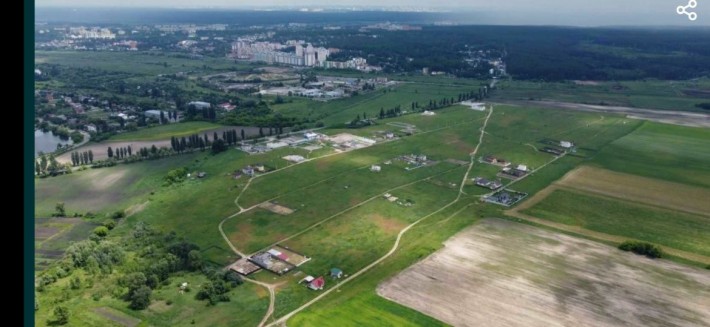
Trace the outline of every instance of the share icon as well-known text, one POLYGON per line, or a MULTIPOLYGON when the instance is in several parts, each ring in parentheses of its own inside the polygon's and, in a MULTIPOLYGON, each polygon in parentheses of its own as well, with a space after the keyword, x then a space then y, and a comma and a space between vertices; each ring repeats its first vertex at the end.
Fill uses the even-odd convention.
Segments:
POLYGON ((697 14, 694 12, 690 12, 686 10, 689 8, 696 8, 697 4, 697 0, 689 0, 688 4, 685 6, 678 6, 677 9, 677 13, 680 15, 684 14, 687 15, 689 20, 694 21, 697 19, 697 14))

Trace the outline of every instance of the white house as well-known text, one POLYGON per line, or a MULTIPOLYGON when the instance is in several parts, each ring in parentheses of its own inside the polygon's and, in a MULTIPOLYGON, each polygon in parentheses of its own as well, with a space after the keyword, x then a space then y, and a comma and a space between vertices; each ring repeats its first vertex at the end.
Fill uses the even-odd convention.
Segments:
POLYGON ((568 141, 560 141, 560 146, 564 148, 570 148, 574 146, 574 144, 572 142, 568 141))
POLYGON ((518 165, 516 169, 520 171, 526 172, 528 171, 528 167, 525 165, 521 165, 523 164, 519 165, 518 165))
POLYGON ((311 132, 306 132, 304 135, 305 138, 309 140, 312 140, 317 138, 318 136, 318 134, 311 132))
POLYGON ((381 170, 381 166, 377 165, 372 165, 370 170, 373 172, 380 172, 381 170))
POLYGON ((89 132, 97 132, 97 127, 95 125, 91 124, 87 124, 85 127, 86 131, 89 132))

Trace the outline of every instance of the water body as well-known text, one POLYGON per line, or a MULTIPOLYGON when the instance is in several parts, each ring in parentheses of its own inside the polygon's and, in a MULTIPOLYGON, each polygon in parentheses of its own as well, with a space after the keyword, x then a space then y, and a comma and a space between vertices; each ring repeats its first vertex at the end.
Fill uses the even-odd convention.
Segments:
POLYGON ((44 132, 40 130, 34 130, 35 146, 35 156, 37 156, 39 151, 46 153, 54 152, 57 148, 57 144, 61 144, 64 145, 68 144, 72 144, 72 139, 63 140, 59 137, 53 134, 49 130, 48 132, 44 132))

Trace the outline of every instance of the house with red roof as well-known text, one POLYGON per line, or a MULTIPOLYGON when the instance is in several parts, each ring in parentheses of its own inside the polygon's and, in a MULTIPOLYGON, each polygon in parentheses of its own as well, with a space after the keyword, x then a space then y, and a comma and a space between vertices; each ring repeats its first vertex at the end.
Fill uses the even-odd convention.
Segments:
POLYGON ((323 276, 321 276, 313 280, 309 283, 308 288, 309 288, 313 290, 322 290, 325 284, 325 280, 323 276))

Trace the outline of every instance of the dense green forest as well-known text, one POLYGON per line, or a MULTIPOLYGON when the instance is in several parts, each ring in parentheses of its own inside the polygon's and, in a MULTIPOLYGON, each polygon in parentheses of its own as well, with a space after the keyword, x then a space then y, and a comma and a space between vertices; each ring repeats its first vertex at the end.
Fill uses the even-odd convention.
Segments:
MULTIPOLYGON (((614 80, 633 80, 649 78, 678 80, 694 78, 707 75, 710 71, 710 31, 706 29, 662 29, 542 27, 520 26, 426 26, 420 31, 386 31, 378 30, 362 32, 355 28, 331 31, 315 30, 306 33, 306 40, 319 44, 341 49, 333 58, 338 59, 354 56, 366 57, 369 63, 382 66, 388 72, 411 72, 426 67, 464 77, 472 76, 487 70, 487 66, 475 69, 463 60, 471 57, 470 50, 484 50, 504 58, 509 74, 518 79, 555 81, 573 79, 614 80)), ((299 37, 296 33, 280 32, 277 37, 285 40, 299 37)))

